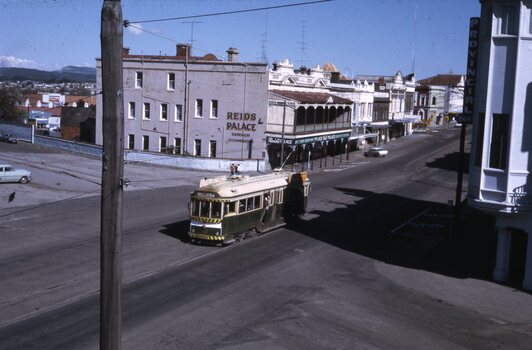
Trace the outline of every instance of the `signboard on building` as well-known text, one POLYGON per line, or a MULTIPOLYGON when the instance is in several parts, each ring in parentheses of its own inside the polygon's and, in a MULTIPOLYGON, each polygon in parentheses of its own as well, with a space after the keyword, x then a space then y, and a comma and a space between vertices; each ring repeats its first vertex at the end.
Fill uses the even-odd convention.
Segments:
POLYGON ((457 114, 456 120, 458 123, 462 123, 471 124, 472 122, 472 114, 459 114, 458 116, 457 114))
MULTIPOLYGON (((303 138, 297 139, 290 139, 284 138, 284 144, 289 145, 298 145, 316 142, 320 142, 333 140, 340 139, 349 138, 351 133, 341 133, 339 134, 329 134, 303 138)), ((281 144, 283 138, 279 137, 275 137, 267 136, 267 144, 281 144)))
POLYGON ((464 114, 463 119, 467 116, 472 116, 474 110, 477 70, 477 66, 479 43, 479 38, 480 18, 476 17, 472 17, 470 20, 470 24, 468 48, 467 69, 464 93, 463 114, 464 114))
MULTIPOLYGON (((266 138, 267 144, 279 144, 283 143, 283 141, 281 137, 275 137, 269 136, 266 138)), ((292 139, 286 139, 286 137, 284 140, 284 144, 288 145, 292 145, 294 144, 294 140, 292 139)))
POLYGON ((63 105, 65 102, 65 96, 58 93, 51 93, 49 94, 44 94, 42 95, 42 99, 43 103, 51 103, 56 106, 63 105))
POLYGON ((375 92, 374 95, 374 97, 379 98, 389 98, 389 93, 387 92, 375 92))

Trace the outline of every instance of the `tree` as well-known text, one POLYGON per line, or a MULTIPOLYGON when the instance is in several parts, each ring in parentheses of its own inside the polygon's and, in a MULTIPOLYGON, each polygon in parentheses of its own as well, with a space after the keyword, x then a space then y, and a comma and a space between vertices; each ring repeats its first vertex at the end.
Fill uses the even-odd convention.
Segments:
POLYGON ((21 121, 23 113, 17 106, 21 99, 21 97, 17 90, 13 88, 0 88, 0 121, 21 121))

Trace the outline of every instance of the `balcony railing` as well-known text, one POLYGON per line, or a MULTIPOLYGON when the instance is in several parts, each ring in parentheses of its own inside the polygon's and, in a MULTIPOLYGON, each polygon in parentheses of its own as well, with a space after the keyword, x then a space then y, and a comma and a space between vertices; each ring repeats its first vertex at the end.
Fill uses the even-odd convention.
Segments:
POLYGON ((317 124, 297 125, 295 128, 295 133, 303 133, 334 130, 339 130, 344 129, 352 127, 351 126, 349 122, 344 122, 346 123, 331 123, 317 124))
POLYGON ((528 191, 525 185, 514 188, 513 192, 508 194, 509 199, 512 204, 524 205, 528 205, 532 204, 532 197, 528 191))

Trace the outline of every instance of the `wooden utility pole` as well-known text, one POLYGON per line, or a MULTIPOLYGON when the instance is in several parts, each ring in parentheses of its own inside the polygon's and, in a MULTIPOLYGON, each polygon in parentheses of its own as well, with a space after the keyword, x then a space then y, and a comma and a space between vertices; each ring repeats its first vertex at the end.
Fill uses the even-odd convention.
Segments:
POLYGON ((100 315, 100 350, 116 350, 121 348, 121 295, 122 273, 122 247, 121 234, 122 230, 123 168, 124 159, 123 144, 124 133, 123 90, 123 73, 122 54, 123 30, 121 2, 117 0, 104 0, 101 15, 101 56, 102 78, 103 120, 103 154, 101 196, 101 232, 100 315))

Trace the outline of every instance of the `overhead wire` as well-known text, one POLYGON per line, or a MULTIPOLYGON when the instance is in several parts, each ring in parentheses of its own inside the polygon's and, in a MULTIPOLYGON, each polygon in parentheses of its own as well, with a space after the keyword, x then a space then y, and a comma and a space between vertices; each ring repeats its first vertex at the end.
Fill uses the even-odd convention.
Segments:
MULTIPOLYGON (((165 36, 149 30, 143 28, 138 26, 133 25, 128 23, 124 23, 125 28, 126 27, 131 27, 136 29, 153 35, 170 41, 177 44, 182 44, 183 42, 175 40, 175 39, 165 36)), ((189 46, 193 49, 207 53, 213 54, 211 52, 195 46, 189 46)), ((225 55, 215 54, 215 56, 225 58, 225 55)))
POLYGON ((219 16, 233 14, 262 11, 276 9, 293 7, 311 5, 321 3, 331 2, 335 0, 318 0, 314 1, 311 1, 296 3, 281 5, 271 6, 256 8, 240 10, 228 11, 205 14, 184 16, 168 18, 153 19, 136 21, 124 21, 125 27, 131 23, 147 23, 168 21, 198 18, 219 16))

